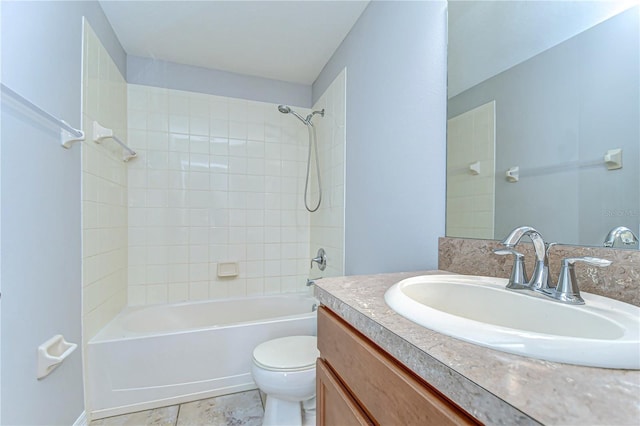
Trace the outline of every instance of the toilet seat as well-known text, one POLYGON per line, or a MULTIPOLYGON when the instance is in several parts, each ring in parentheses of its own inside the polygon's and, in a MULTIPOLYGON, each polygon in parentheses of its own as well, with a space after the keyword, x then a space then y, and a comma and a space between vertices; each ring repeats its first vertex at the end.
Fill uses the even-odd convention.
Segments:
POLYGON ((275 339, 265 342, 257 346, 253 352, 253 362, 259 367, 271 371, 285 371, 290 372, 314 369, 319 353, 317 346, 317 340, 316 336, 289 336, 275 339))

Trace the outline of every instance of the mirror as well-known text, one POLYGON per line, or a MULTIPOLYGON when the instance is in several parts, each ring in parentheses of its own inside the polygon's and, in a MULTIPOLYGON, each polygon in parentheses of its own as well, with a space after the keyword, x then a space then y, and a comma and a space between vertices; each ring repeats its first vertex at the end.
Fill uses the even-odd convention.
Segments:
MULTIPOLYGON (((449 1, 449 30, 447 162, 447 237, 501 239, 516 226, 529 225, 538 229, 547 241, 578 245, 601 246, 610 230, 623 225, 637 234, 640 230, 640 126, 639 7, 635 1, 449 1)), ((637 244, 614 245, 637 249, 637 244)))

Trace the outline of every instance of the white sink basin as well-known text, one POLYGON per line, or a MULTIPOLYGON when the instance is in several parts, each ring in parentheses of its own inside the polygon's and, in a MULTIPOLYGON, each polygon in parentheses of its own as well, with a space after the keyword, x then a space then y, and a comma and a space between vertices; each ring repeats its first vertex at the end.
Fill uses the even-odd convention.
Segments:
POLYGON ((446 335, 479 345, 506 352, 552 361, 588 366, 627 369, 640 369, 640 308, 611 299, 587 293, 580 293, 587 304, 579 306, 566 305, 528 291, 514 291, 505 289, 508 280, 499 278, 456 275, 427 275, 402 280, 391 287, 385 294, 385 301, 393 310, 415 323, 446 335))

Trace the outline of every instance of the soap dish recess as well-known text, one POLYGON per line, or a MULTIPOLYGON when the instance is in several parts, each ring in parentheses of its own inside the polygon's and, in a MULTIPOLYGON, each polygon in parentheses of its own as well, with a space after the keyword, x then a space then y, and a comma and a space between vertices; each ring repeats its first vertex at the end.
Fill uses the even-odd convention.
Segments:
POLYGON ((225 263, 218 263, 217 268, 217 277, 235 277, 239 275, 239 266, 237 262, 227 262, 225 263))

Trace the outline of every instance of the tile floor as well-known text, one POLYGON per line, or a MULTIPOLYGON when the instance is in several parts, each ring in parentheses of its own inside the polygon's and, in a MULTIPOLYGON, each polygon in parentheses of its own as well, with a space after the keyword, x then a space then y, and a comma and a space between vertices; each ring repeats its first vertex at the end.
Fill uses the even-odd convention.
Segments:
POLYGON ((264 410, 260 392, 256 390, 244 392, 191 402, 178 405, 160 408, 101 419, 91 422, 90 426, 140 426, 151 425, 174 426, 261 426, 264 410))

